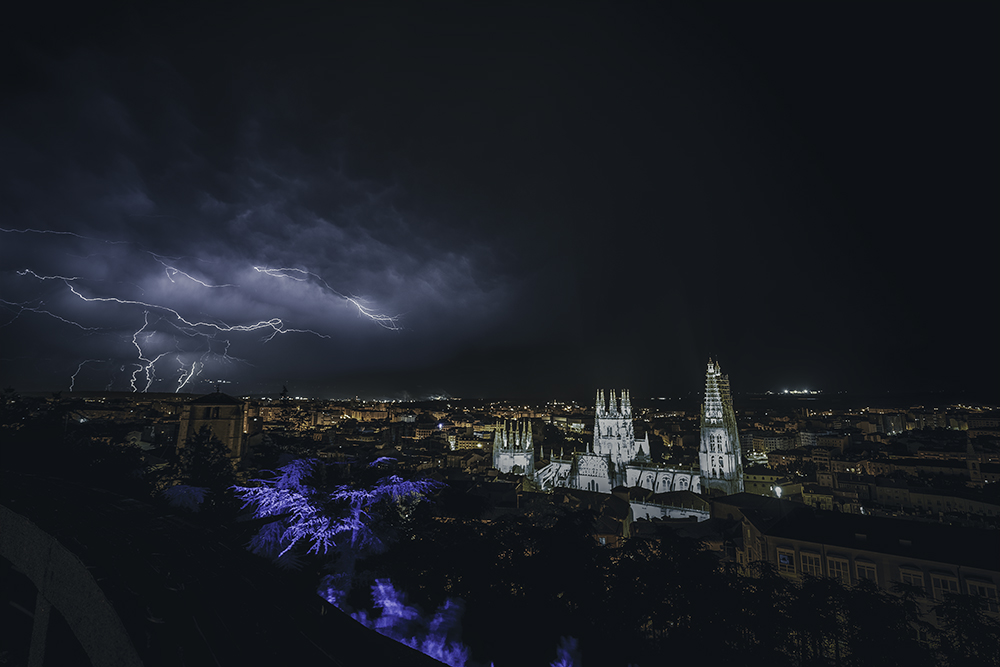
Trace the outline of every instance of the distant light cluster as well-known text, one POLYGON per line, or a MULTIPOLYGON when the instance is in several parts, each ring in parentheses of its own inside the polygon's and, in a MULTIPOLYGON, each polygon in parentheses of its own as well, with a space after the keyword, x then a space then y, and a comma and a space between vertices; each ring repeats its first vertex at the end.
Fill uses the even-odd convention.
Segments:
POLYGON ((770 391, 764 392, 768 395, 775 395, 779 394, 786 395, 819 395, 823 393, 821 390, 795 389, 791 390, 785 389, 779 392, 770 391))

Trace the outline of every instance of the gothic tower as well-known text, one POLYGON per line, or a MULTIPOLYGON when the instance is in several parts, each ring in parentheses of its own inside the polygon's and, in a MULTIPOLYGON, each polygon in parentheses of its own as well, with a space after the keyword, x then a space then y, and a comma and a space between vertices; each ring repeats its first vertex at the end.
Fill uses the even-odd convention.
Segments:
POLYGON ((707 368, 705 395, 701 415, 701 433, 699 457, 702 493, 713 495, 728 495, 744 491, 741 452, 735 415, 727 376, 721 374, 719 365, 710 360, 707 368))
POLYGON ((503 473, 510 473, 533 476, 534 472, 534 449, 532 439, 531 424, 527 421, 516 420, 512 422, 505 421, 502 427, 495 430, 494 434, 493 457, 493 467, 503 473))
POLYGON ((598 390, 597 397, 594 431, 593 453, 610 457, 612 480, 612 486, 624 485, 626 481, 626 466, 637 458, 641 450, 640 443, 635 440, 630 396, 628 390, 623 390, 620 396, 616 398, 614 390, 610 390, 610 397, 605 397, 603 390, 598 390))

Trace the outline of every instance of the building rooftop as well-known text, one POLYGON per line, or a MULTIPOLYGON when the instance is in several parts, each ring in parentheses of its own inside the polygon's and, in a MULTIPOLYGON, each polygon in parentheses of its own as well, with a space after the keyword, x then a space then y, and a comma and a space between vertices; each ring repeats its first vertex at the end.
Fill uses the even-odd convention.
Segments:
POLYGON ((768 535, 854 549, 860 549, 880 553, 996 571, 1000 570, 1000 531, 969 528, 938 523, 830 512, 817 511, 813 512, 797 512, 779 518, 763 531, 768 535))

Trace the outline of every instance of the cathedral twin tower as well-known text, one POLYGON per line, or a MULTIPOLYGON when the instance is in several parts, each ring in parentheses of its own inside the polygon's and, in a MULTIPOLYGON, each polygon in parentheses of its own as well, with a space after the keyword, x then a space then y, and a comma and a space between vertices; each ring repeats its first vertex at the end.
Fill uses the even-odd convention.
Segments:
POLYGON ((550 463, 533 474, 533 450, 529 431, 523 426, 506 426, 496 434, 494 445, 494 466, 503 472, 518 472, 532 478, 536 486, 544 490, 565 487, 608 493, 614 488, 639 486, 655 492, 690 491, 711 495, 727 495, 743 491, 742 460, 735 415, 727 376, 722 374, 718 364, 709 361, 706 377, 705 393, 701 414, 701 427, 698 469, 679 469, 666 467, 651 460, 648 434, 638 441, 634 435, 631 399, 627 389, 617 396, 613 390, 607 397, 602 390, 597 392, 593 445, 585 452, 574 452, 567 457, 553 455, 550 463))

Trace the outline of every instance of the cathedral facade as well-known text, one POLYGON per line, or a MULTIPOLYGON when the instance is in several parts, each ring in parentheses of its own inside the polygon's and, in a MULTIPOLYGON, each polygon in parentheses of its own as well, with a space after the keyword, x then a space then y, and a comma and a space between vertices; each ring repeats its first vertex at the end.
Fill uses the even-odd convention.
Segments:
POLYGON ((630 396, 626 389, 618 397, 613 390, 607 398, 602 390, 597 393, 593 445, 584 452, 573 452, 569 456, 552 454, 550 463, 533 474, 535 485, 545 491, 562 487, 609 493, 617 486, 645 488, 656 493, 680 491, 725 495, 743 491, 742 464, 737 428, 727 376, 722 375, 718 365, 709 361, 706 377, 705 399, 702 406, 699 464, 698 468, 667 467, 651 461, 648 434, 641 439, 635 439, 630 396))

